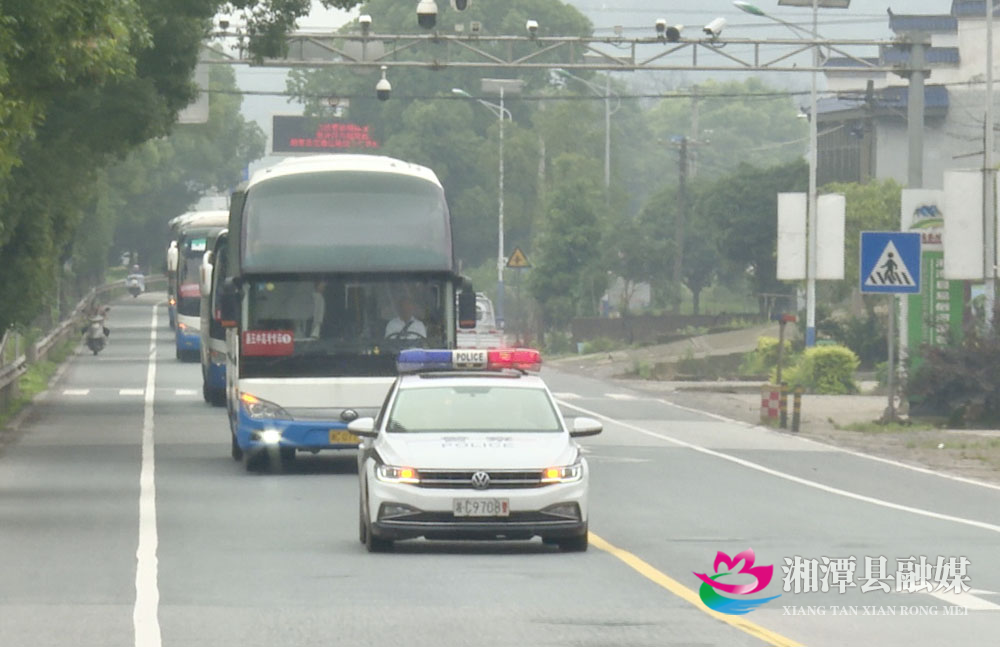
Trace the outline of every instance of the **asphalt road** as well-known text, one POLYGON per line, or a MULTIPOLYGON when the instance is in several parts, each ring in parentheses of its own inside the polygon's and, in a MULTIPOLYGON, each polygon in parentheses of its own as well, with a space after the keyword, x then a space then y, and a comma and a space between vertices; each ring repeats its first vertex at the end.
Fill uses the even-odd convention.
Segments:
POLYGON ((592 470, 591 549, 585 554, 564 554, 539 542, 402 542, 389 554, 367 554, 357 539, 357 486, 353 453, 303 456, 284 474, 251 474, 230 458, 226 414, 201 401, 199 365, 177 362, 164 309, 154 306, 163 296, 152 294, 114 304, 109 347, 99 355, 79 354, 21 424, 20 436, 0 457, 0 646, 186 646, 473 645, 552 645, 735 646, 760 644, 827 646, 996 645, 1000 629, 1000 489, 919 472, 682 408, 621 386, 548 371, 543 373, 567 414, 603 417, 606 433, 584 441, 592 470), (712 615, 698 599, 695 572, 711 574, 717 550, 731 555, 752 547, 759 565, 775 565, 773 582, 758 595, 781 596, 745 616, 712 615), (898 557, 967 557, 970 592, 959 595, 862 591, 865 558, 887 557, 887 575, 895 575, 898 557), (822 558, 855 557, 854 588, 809 593, 785 589, 783 565, 796 557, 823 563, 822 558), (964 615, 943 615, 957 605, 964 615))

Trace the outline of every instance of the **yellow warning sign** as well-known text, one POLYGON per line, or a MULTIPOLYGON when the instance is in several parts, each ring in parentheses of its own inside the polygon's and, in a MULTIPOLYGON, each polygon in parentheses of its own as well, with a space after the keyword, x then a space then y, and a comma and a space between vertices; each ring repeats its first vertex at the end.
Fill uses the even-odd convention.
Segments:
POLYGON ((520 248, 515 248, 508 260, 506 267, 511 268, 530 268, 531 266, 526 256, 520 248))

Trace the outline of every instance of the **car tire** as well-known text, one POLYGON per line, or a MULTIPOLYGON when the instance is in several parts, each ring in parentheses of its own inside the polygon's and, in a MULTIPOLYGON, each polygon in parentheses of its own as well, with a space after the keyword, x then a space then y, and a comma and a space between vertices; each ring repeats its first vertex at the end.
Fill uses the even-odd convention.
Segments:
POLYGON ((583 534, 573 537, 558 540, 558 545, 561 551, 566 552, 585 552, 588 548, 588 534, 585 530, 583 534))
POLYGON ((212 396, 211 391, 208 385, 203 376, 203 387, 202 391, 204 402, 211 404, 212 402, 212 396))
POLYGON ((362 513, 363 517, 364 531, 365 538, 364 541, 367 552, 372 553, 388 552, 392 550, 394 541, 378 537, 374 533, 370 520, 365 509, 362 513))
POLYGON ((175 347, 175 358, 180 361, 183 361, 183 356, 182 351, 178 348, 175 347))
POLYGON ((295 460, 296 456, 296 451, 295 447, 287 447, 283 446, 279 448, 279 457, 282 462, 291 462, 295 460))
POLYGON ((367 546, 367 523, 364 511, 364 504, 362 501, 359 506, 359 539, 360 543, 367 546))

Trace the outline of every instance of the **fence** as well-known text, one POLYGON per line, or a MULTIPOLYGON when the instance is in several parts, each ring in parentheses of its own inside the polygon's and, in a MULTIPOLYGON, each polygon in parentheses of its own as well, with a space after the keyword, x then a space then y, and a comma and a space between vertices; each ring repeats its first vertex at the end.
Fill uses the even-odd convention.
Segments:
MULTIPOLYGON (((17 399, 19 378, 25 373, 33 363, 47 359, 49 352, 64 341, 78 334, 81 317, 87 312, 100 300, 108 300, 124 289, 126 281, 120 280, 93 289, 82 298, 68 316, 54 326, 39 341, 32 341, 24 335, 13 330, 6 331, 0 341, 0 412, 7 411, 13 401, 17 399)), ((151 278, 146 281, 147 290, 153 284, 164 280, 157 278, 151 278)))
POLYGON ((571 330, 574 342, 583 342, 601 338, 607 338, 632 343, 663 343, 671 341, 681 332, 689 328, 704 328, 709 329, 727 326, 735 320, 756 321, 761 319, 759 313, 737 313, 735 314, 701 315, 640 315, 617 318, 576 318, 571 323, 571 330))

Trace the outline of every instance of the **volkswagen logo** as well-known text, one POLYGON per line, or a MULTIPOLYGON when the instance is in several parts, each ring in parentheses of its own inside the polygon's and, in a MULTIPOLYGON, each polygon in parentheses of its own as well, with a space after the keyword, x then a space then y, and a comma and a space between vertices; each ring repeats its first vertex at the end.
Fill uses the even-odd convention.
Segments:
POLYGON ((471 478, 471 484, 476 489, 487 489, 490 484, 490 477, 488 473, 484 471, 476 471, 471 478))

